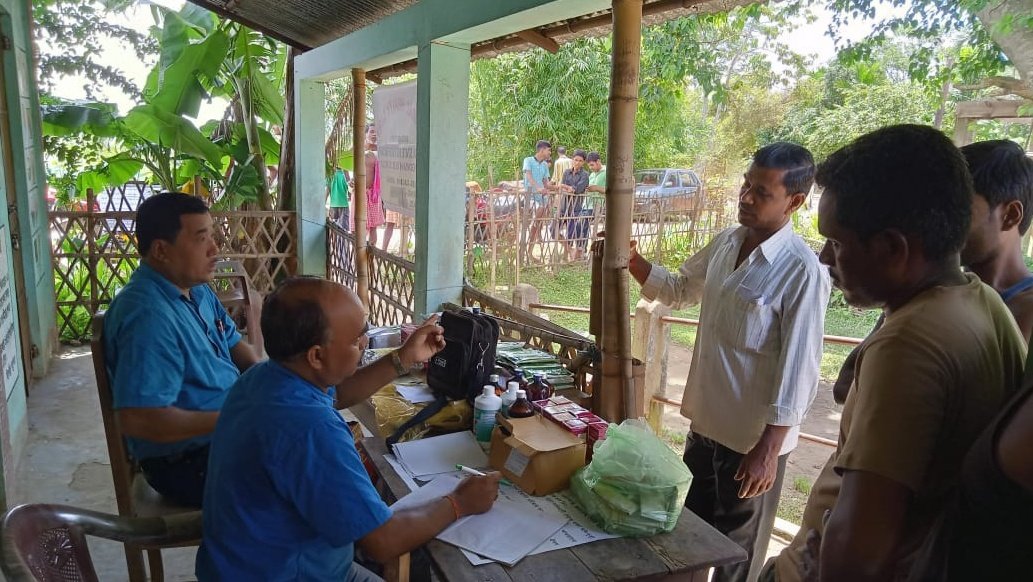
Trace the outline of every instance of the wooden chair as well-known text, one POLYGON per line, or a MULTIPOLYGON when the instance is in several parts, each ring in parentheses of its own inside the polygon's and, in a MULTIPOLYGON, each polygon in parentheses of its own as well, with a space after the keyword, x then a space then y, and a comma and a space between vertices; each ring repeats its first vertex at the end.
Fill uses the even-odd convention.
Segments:
POLYGON ((155 547, 181 545, 200 539, 202 524, 201 511, 157 517, 123 517, 61 505, 29 504, 16 507, 9 511, 3 519, 2 530, 2 561, 0 565, 7 580, 14 582, 95 582, 99 580, 91 559, 85 536, 89 535, 122 542, 127 545, 155 547))
MULTIPOLYGON (((130 518, 139 517, 163 517, 172 514, 197 511, 195 508, 176 505, 165 499, 147 483, 138 465, 129 457, 124 437, 113 408, 113 398, 106 364, 103 338, 104 312, 98 312, 92 319, 93 335, 91 341, 91 347, 97 386, 113 479, 119 516, 130 518)), ((131 582, 145 582, 146 576, 142 553, 146 550, 151 580, 161 582, 164 578, 161 548, 175 546, 134 541, 127 541, 125 545, 127 565, 131 582)), ((195 539, 176 544, 180 546, 198 545, 201 539, 199 534, 195 539)))
POLYGON ((222 260, 217 263, 214 278, 211 284, 221 303, 236 323, 244 341, 246 341, 253 347, 260 358, 265 356, 263 341, 260 324, 262 307, 262 295, 254 289, 250 277, 240 260, 222 260))

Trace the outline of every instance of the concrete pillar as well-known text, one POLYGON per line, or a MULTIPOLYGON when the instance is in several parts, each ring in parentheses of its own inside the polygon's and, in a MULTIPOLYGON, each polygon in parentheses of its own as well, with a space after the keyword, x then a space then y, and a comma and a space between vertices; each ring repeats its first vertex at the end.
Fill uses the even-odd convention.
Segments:
POLYGON ((517 307, 526 311, 531 311, 530 305, 540 303, 540 295, 538 290, 533 286, 529 284, 518 284, 513 288, 512 299, 512 304, 517 307))
POLYGON ((326 221, 325 198, 326 183, 324 145, 326 141, 325 98, 323 82, 306 79, 297 79, 295 86, 295 114, 297 137, 295 144, 296 174, 296 189, 295 196, 297 216, 298 254, 298 274, 326 276, 326 221))
POLYGON ((434 42, 420 46, 418 53, 417 110, 416 214, 415 274, 414 305, 417 315, 436 311, 442 302, 461 303, 463 280, 463 261, 466 159, 467 151, 470 53, 469 47, 434 42))
POLYGON ((636 306, 632 350, 633 357, 642 362, 644 367, 642 412, 647 418, 650 425, 657 434, 661 434, 664 404, 652 401, 653 396, 666 396, 668 359, 667 347, 670 342, 670 325, 663 322, 662 318, 671 314, 671 308, 659 302, 651 302, 641 298, 636 306))

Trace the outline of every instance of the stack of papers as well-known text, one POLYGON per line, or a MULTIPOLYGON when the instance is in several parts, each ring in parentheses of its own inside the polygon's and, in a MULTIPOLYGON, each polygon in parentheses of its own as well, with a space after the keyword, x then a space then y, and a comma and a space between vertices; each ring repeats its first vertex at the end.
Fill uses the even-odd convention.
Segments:
MULTIPOLYGON (((455 522, 436 536, 441 540, 489 559, 509 565, 514 564, 551 538, 568 523, 568 517, 550 506, 543 506, 538 512, 519 497, 511 494, 515 489, 511 487, 501 487, 499 496, 491 510, 483 514, 467 516, 455 522)), ((462 478, 458 476, 441 476, 407 495, 393 505, 392 510, 397 510, 415 506, 438 499, 452 492, 462 478)))
POLYGON ((395 444, 393 448, 398 462, 409 476, 418 479, 429 479, 437 475, 455 472, 457 463, 474 468, 488 467, 489 461, 471 431, 460 432, 395 444))
MULTIPOLYGON (((533 550, 527 555, 535 555, 576 546, 595 541, 620 537, 603 531, 590 520, 578 507, 567 491, 560 492, 541 497, 530 498, 527 494, 513 487, 500 488, 500 497, 520 496, 528 498, 527 502, 538 511, 554 510, 566 516, 568 521, 561 529, 533 550)), ((464 555, 472 565, 476 566, 494 562, 494 560, 466 549, 461 549, 464 555)))

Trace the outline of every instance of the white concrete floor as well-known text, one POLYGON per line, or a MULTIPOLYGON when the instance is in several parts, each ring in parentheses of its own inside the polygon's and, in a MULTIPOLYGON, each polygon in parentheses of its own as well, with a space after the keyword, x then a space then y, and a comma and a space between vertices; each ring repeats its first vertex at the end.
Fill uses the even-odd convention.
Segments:
MULTIPOLYGON (((17 467, 15 490, 7 493, 10 507, 24 503, 57 503, 117 514, 113 485, 89 346, 64 348, 54 361, 51 373, 44 379, 36 381, 29 393, 28 402, 29 434, 27 444, 17 467)), ((89 543, 92 558, 100 580, 116 582, 128 580, 122 544, 92 538, 89 543)), ((194 580, 193 567, 196 548, 183 548, 163 551, 166 581, 194 580)))

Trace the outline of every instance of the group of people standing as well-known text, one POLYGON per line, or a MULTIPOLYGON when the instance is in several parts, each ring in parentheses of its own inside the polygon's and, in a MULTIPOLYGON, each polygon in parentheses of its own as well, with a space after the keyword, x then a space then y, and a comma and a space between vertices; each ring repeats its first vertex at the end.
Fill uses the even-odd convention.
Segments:
POLYGON ((551 229, 556 239, 563 238, 567 255, 574 260, 584 255, 588 241, 592 235, 592 227, 603 215, 605 199, 606 167, 602 163, 599 153, 576 149, 570 158, 564 146, 557 147, 558 156, 550 168, 552 149, 550 141, 537 141, 535 154, 524 159, 522 166, 524 198, 521 207, 528 218, 527 235, 521 234, 529 253, 533 251, 534 245, 541 242, 543 229, 551 229))
MULTIPOLYGON (((686 506, 745 549, 749 560, 716 569, 713 581, 839 581, 1027 580, 1027 554, 1033 546, 1033 372, 1023 375, 1033 318, 1033 277, 1022 259, 1021 240, 1033 220, 1033 161, 1012 141, 981 142, 958 149, 938 129, 902 124, 865 134, 818 164, 804 147, 779 141, 755 152, 738 195, 739 226, 726 230, 672 273, 631 251, 628 268, 646 296, 677 307, 700 303, 700 323, 681 412, 692 421, 683 458, 693 475, 686 506), (845 362, 834 391, 845 402, 838 445, 811 490, 798 536, 777 558, 763 564, 787 460, 817 390, 824 318, 832 284, 853 307, 881 309, 882 322, 845 362), (816 255, 793 230, 792 218, 815 182, 823 189, 817 215, 824 246, 816 255)), ((266 298, 260 323, 269 359, 263 361, 241 335, 210 287, 218 252, 212 218, 202 199, 168 191, 143 201, 134 222, 142 262, 106 312, 103 335, 117 421, 149 485, 174 502, 203 507, 204 533, 195 568, 198 580, 380 580, 355 561, 356 549, 380 563, 424 544, 458 518, 490 510, 498 494, 499 473, 469 477, 446 495, 410 509, 391 511, 378 496, 359 458, 350 429, 335 410, 353 406, 444 348, 444 331, 432 316, 393 353, 359 368, 369 338, 364 307, 352 289, 316 277, 289 278, 266 298)), ((549 143, 542 143, 529 165, 527 191, 544 208, 557 189, 538 166, 549 156, 549 143)), ((576 151, 558 193, 572 196, 585 182, 575 175, 576 151)))
POLYGON ((694 476, 685 505, 746 550, 749 560, 716 569, 713 581, 836 581, 1013 580, 1029 578, 1026 555, 1033 546, 1033 455, 1028 454, 1033 431, 1033 379, 1025 356, 1033 321, 1033 278, 1024 261, 1020 240, 1033 219, 1033 162, 1018 144, 1001 139, 956 148, 938 129, 900 124, 865 134, 816 165, 806 148, 781 141, 756 151, 738 196, 739 226, 724 231, 672 273, 638 255, 633 241, 629 272, 642 286, 642 295, 678 308, 700 304, 700 322, 681 411, 691 422, 683 459, 694 476), (764 563, 787 460, 817 389, 825 313, 833 284, 852 307, 881 309, 881 321, 844 364, 833 392, 843 408, 838 444, 812 488, 797 537, 778 557, 764 563), (815 183, 822 188, 817 225, 826 242, 816 255, 793 230, 791 218, 815 183))
MULTIPOLYGON (((377 135, 375 125, 370 123, 366 129, 364 158, 366 181, 366 223, 368 242, 373 246, 378 246, 378 228, 385 226, 382 248, 387 251, 395 229, 401 222, 401 214, 387 209, 381 196, 381 185, 380 166, 377 150, 377 135)), ((350 198, 355 186, 353 180, 344 169, 336 165, 333 172, 328 179, 326 195, 329 201, 328 218, 346 231, 354 229, 354 215, 350 198)))

